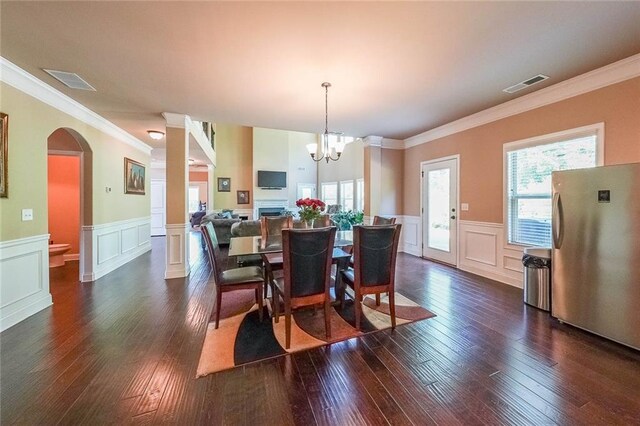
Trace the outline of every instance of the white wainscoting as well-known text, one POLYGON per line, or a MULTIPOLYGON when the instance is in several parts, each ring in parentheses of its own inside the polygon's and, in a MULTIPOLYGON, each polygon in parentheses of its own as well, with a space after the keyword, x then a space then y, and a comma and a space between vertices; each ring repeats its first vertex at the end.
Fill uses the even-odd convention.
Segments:
POLYGON ((521 261, 522 255, 522 249, 511 247, 505 247, 504 230, 503 224, 460 220, 459 226, 459 269, 499 281, 511 285, 522 288, 523 270, 521 261))
POLYGON ((167 232, 166 239, 165 277, 167 279, 186 277, 190 274, 189 253, 189 234, 191 227, 190 223, 184 224, 167 224, 166 227, 167 232))
POLYGON ((103 224, 82 227, 84 246, 91 249, 85 254, 85 262, 81 276, 82 282, 93 281, 107 274, 151 249, 150 238, 151 230, 150 217, 144 217, 103 224))
POLYGON ((417 256, 422 256, 421 249, 421 219, 419 216, 401 215, 394 215, 397 219, 396 223, 402 224, 402 227, 399 244, 399 251, 417 256))
POLYGON ((52 304, 52 300, 49 290, 49 269, 48 234, 0 242, 0 332, 27 318, 52 304))

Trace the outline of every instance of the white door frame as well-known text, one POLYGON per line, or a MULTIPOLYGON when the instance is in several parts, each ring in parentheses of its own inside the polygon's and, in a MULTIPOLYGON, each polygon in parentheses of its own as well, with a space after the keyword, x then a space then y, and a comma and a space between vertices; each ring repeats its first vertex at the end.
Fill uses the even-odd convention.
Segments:
POLYGON ((420 168, 418 174, 420 181, 420 222, 421 226, 420 239, 421 243, 420 248, 420 257, 424 257, 424 214, 425 216, 424 207, 423 192, 424 180, 422 176, 422 172, 423 166, 434 163, 450 160, 456 160, 456 167, 456 221, 455 225, 456 229, 456 239, 455 243, 456 249, 456 263, 452 266, 458 267, 459 263, 460 249, 459 251, 460 231, 460 157, 459 153, 454 155, 448 156, 420 162, 420 168))
MULTIPOLYGON (((84 166, 84 151, 55 150, 53 149, 47 149, 47 156, 70 156, 79 158, 79 200, 80 204, 79 221, 79 281, 84 283, 83 278, 86 268, 85 261, 92 261, 86 255, 89 248, 85 247, 85 240, 83 237, 83 226, 85 225, 84 210, 85 185, 84 166)), ((48 175, 47 177, 47 185, 49 184, 48 175)), ((49 195, 47 192, 47 203, 49 195)))

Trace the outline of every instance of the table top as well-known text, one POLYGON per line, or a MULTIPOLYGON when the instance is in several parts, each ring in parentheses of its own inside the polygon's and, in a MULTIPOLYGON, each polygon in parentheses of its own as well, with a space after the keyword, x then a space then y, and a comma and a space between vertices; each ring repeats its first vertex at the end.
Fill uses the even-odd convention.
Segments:
MULTIPOLYGON (((229 247, 229 256, 242 256, 255 254, 278 253, 282 252, 282 241, 280 236, 269 237, 267 241, 263 245, 261 236, 250 236, 246 237, 231 237, 229 247)), ((335 240, 334 247, 338 248, 348 246, 353 244, 353 231, 337 231, 335 240)))

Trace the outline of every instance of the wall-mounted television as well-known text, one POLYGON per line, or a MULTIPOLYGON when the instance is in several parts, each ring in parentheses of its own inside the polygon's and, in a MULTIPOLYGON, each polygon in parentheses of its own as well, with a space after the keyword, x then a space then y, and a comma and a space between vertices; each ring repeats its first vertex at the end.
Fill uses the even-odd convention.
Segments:
POLYGON ((258 187, 263 188, 287 188, 286 176, 286 172, 278 171, 263 171, 259 170, 258 173, 258 180, 257 178, 258 187))

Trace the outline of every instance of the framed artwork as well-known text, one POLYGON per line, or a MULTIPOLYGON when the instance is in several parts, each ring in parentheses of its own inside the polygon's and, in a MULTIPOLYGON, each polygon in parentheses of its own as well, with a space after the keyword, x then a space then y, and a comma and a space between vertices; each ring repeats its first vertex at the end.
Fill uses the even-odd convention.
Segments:
POLYGON ((8 115, 0 112, 0 197, 8 198, 8 115))
POLYGON ((230 178, 222 177, 223 178, 218 178, 218 191, 221 192, 230 192, 231 184, 231 180, 230 178))
POLYGON ((145 166, 141 163, 125 157, 124 162, 124 167, 125 173, 124 177, 125 181, 125 194, 145 195, 145 166))
POLYGON ((237 191, 237 204, 249 204, 250 200, 250 191, 246 190, 241 190, 243 191, 238 190, 240 191, 237 191))

